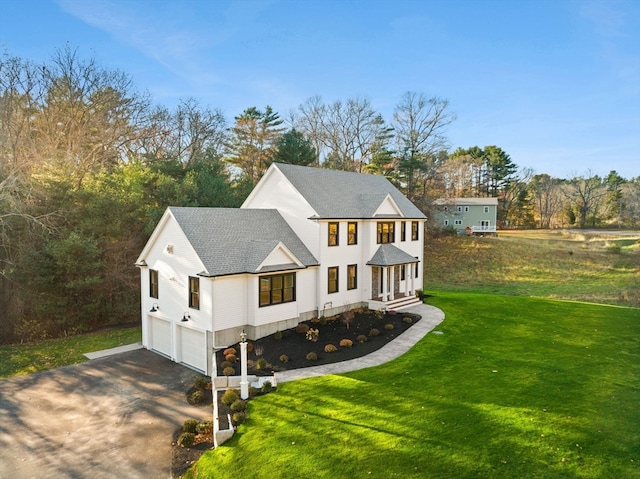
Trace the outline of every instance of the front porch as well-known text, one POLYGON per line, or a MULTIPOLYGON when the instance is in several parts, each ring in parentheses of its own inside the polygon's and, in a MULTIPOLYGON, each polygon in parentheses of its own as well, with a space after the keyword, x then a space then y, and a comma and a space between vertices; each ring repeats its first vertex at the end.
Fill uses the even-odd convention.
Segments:
POLYGON ((420 304, 421 300, 415 295, 415 278, 417 275, 417 263, 407 263, 388 266, 372 266, 372 282, 371 287, 372 295, 368 302, 369 308, 374 310, 383 309, 389 311, 402 309, 416 304, 420 304))

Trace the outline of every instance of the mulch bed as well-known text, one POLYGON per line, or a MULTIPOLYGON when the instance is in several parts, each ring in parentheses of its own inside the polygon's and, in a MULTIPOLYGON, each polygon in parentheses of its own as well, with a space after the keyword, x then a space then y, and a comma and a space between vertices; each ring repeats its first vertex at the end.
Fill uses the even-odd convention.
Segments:
MULTIPOLYGON (((307 340, 307 334, 294 328, 253 341, 249 341, 247 363, 248 375, 269 376, 275 372, 334 363, 362 357, 379 349, 400 335, 421 319, 419 315, 402 312, 389 312, 383 313, 367 310, 357 310, 351 319, 347 321, 343 315, 334 316, 323 321, 316 319, 301 323, 318 332, 317 341, 307 340), (341 347, 339 342, 344 339, 352 340, 352 347, 341 347), (336 352, 327 353, 324 348, 329 343, 337 348, 336 352), (258 369, 259 358, 264 358, 267 366, 258 369), (311 361, 306 359, 309 353, 315 353, 318 359, 311 361), (371 336, 371 329, 377 329, 379 334, 371 336), (362 335, 366 337, 366 341, 360 342, 357 338, 362 335), (281 359, 281 355, 286 355, 288 359, 285 363, 281 359)), ((189 469, 205 451, 213 448, 213 436, 198 436, 193 447, 182 447, 177 444, 177 440, 182 431, 181 427, 174 434, 172 442, 173 446, 171 467, 172 477, 179 477, 189 469)), ((219 400, 223 394, 218 394, 218 403, 221 430, 227 428, 227 414, 231 413, 230 408, 219 400)), ((203 389, 204 399, 201 404, 203 408, 211 408, 212 394, 211 389, 203 389)), ((216 352, 216 360, 218 367, 218 375, 223 375, 222 364, 225 360, 223 350, 216 352)), ((192 404, 191 395, 196 389, 195 385, 186 392, 186 400, 192 404)), ((237 361, 233 366, 235 370, 234 375, 240 375, 240 365, 237 361)), ((238 344, 231 346, 236 349, 239 360, 240 346, 238 344)))

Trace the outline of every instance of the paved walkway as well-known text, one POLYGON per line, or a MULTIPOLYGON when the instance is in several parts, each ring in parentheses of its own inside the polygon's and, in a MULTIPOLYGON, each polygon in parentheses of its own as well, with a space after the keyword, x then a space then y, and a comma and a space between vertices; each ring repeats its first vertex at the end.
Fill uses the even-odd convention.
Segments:
POLYGON ((285 371, 275 373, 277 383, 281 383, 305 378, 322 376, 329 374, 339 374, 380 365, 400 356, 406 352, 444 320, 445 315, 440 309, 424 304, 420 304, 401 311, 421 315, 421 320, 395 339, 380 349, 366 356, 351 360, 330 364, 285 371))

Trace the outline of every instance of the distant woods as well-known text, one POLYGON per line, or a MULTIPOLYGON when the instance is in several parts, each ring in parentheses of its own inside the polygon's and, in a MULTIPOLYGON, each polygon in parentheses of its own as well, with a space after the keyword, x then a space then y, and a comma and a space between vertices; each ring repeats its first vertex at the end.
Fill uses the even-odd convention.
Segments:
POLYGON ((364 97, 326 103, 315 95, 283 118, 270 107, 249 107, 229 121, 223 112, 200 104, 196 98, 186 98, 171 108, 158 105, 123 72, 103 68, 92 59, 82 59, 75 50, 68 47, 59 50, 43 65, 5 54, 0 59, 0 343, 17 342, 85 332, 107 325, 139 320, 139 271, 132 265, 167 205, 238 207, 273 161, 385 175, 429 216, 432 201, 437 197, 492 196, 500 198, 500 225, 514 227, 596 226, 610 224, 637 228, 640 215, 640 178, 626 180, 613 171, 606 179, 589 174, 561 180, 519 169, 505 151, 496 146, 450 149, 445 130, 456 118, 446 100, 408 91, 399 101, 391 119, 384 119, 364 97))

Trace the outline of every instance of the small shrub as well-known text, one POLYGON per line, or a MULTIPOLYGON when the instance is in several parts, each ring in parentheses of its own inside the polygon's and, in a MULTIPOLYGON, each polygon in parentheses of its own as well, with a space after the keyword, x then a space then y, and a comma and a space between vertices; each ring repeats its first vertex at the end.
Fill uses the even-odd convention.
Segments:
POLYGON ((363 343, 367 341, 368 340, 367 336, 363 335, 358 335, 356 339, 359 343, 363 343))
POLYGON ((230 354, 236 355, 237 354, 237 350, 235 348, 231 347, 226 349, 223 351, 223 356, 225 356, 225 357, 230 354))
POLYGON ((262 384, 261 391, 264 393, 268 393, 272 391, 273 389, 272 383, 270 381, 266 381, 262 384))
POLYGON ((239 394, 238 390, 234 389, 227 389, 223 395, 222 394, 221 400, 225 405, 229 406, 238 399, 239 399, 239 394))
POLYGON ((307 324, 303 323, 299 323, 296 327, 296 333, 301 334, 306 334, 307 332, 310 328, 307 324))
POLYGON ((372 337, 378 336, 380 333, 380 331, 376 328, 372 328, 369 333, 369 336, 372 337))
POLYGON ((329 353, 337 351, 338 348, 334 345, 332 344, 328 344, 324 347, 324 351, 327 353, 329 353))
POLYGON ((267 368, 268 364, 265 358, 264 357, 260 357, 256 362, 255 367, 259 370, 263 370, 267 368))
POLYGON ((319 330, 317 329, 310 328, 306 333, 306 339, 313 342, 317 342, 319 338, 319 330))
POLYGON ((253 352, 254 348, 254 344, 250 342, 247 342, 247 352, 249 353, 253 352))
POLYGON ((394 325, 391 323, 387 323, 387 325, 386 323, 384 327, 385 329, 386 330, 392 330, 394 329, 394 325))
POLYGON ((195 433, 196 431, 197 426, 199 422, 198 420, 191 418, 189 419, 188 419, 183 422, 183 426, 182 428, 184 433, 195 433))
POLYGON ((200 390, 207 389, 209 385, 209 379, 205 377, 200 376, 195 379, 194 384, 195 387, 200 390))
POLYGON ((237 358, 235 354, 229 354, 225 356, 225 360, 233 364, 234 364, 237 362, 237 358))
POLYGON ((282 363, 287 363, 289 360, 288 356, 284 354, 280 356, 279 359, 282 363))
POLYGON ((274 339, 279 340, 283 339, 282 338, 282 332, 279 330, 274 333, 274 339))
POLYGON ((213 431, 213 425, 212 421, 201 421, 196 427, 196 433, 199 434, 211 434, 213 431))
POLYGON ((237 412, 232 415, 232 422, 236 425, 238 425, 243 424, 246 420, 246 416, 245 412, 237 412))
POLYGON ((230 407, 232 411, 237 412, 241 412, 245 411, 247 406, 245 401, 241 399, 238 399, 232 403, 230 407))
POLYGON ((223 370, 229 367, 233 367, 233 364, 228 361, 223 361, 220 366, 222 370, 223 370))
POLYGON ((342 339, 339 344, 342 347, 349 347, 349 348, 353 346, 353 341, 349 339, 342 339))
POLYGON ((183 432, 179 437, 177 441, 180 446, 183 447, 190 447, 194 444, 195 440, 195 434, 190 432, 183 432))
POLYGON ((413 319, 411 317, 407 316, 406 316, 404 317, 403 317, 402 321, 407 324, 411 324, 413 323, 413 319))
POLYGON ((236 372, 234 367, 228 367, 223 369, 223 375, 226 376, 231 376, 235 375, 236 372))
POLYGON ((257 396, 260 391, 259 389, 253 386, 249 386, 248 390, 249 394, 250 397, 254 397, 257 396))
POLYGON ((327 321, 326 317, 323 314, 319 319, 319 324, 324 325, 326 325, 327 321))
POLYGON ((317 354, 315 352, 311 352, 306 355, 306 359, 309 361, 315 361, 319 358, 317 358, 317 354))
POLYGON ((191 401, 195 404, 199 404, 203 402, 205 397, 203 391, 201 390, 197 390, 192 393, 190 397, 191 401))

